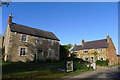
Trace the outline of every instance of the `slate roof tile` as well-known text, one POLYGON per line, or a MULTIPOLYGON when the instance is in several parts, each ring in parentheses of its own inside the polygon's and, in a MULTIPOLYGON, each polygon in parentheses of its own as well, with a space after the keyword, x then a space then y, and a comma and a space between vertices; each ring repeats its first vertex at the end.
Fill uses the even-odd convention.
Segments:
POLYGON ((103 48, 107 48, 108 46, 107 39, 103 39, 101 40, 97 40, 93 41, 85 42, 84 46, 80 45, 73 48, 71 51, 76 51, 86 49, 92 49, 103 48))
POLYGON ((13 23, 11 24, 10 25, 10 29, 12 32, 16 32, 30 35, 34 36, 41 37, 49 39, 57 40, 60 41, 53 32, 50 32, 38 29, 33 28, 26 26, 14 23, 13 23))

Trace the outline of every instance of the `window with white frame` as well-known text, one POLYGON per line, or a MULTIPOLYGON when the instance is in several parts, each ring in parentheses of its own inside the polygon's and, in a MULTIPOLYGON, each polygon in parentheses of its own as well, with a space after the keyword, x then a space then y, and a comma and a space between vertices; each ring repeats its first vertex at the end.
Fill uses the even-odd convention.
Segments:
POLYGON ((88 53, 88 50, 83 50, 83 53, 88 53))
POLYGON ((88 57, 85 57, 85 61, 88 61, 88 57))
POLYGON ((89 62, 94 62, 94 57, 91 57, 91 61, 89 62))
POLYGON ((23 47, 20 48, 20 54, 19 52, 20 56, 25 56, 27 51, 27 48, 23 47))
POLYGON ((27 42, 27 35, 26 34, 22 34, 21 41, 23 42, 27 42))
POLYGON ((49 59, 50 55, 51 49, 48 49, 47 59, 48 57, 49 59))
POLYGON ((104 59, 101 55, 100 57, 99 55, 98 60, 104 60, 104 59))
POLYGON ((53 45, 53 40, 50 40, 49 43, 51 45, 53 45))
POLYGON ((86 56, 85 55, 83 59, 86 61, 88 61, 88 57, 86 56))
POLYGON ((48 50, 48 54, 47 58, 53 58, 54 56, 55 51, 51 49, 48 50))
POLYGON ((102 48, 99 48, 98 51, 98 53, 102 53, 102 48))
POLYGON ((36 41, 36 43, 41 44, 42 44, 42 38, 37 38, 36 41))
POLYGON ((52 50, 52 57, 54 57, 55 52, 56 51, 52 50))

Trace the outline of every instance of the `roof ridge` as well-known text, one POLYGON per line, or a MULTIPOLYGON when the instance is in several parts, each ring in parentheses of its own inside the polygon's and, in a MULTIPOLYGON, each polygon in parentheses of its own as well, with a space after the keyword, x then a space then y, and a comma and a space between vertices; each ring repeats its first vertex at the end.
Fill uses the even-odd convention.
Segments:
POLYGON ((81 45, 76 45, 79 46, 83 46, 81 45))
POLYGON ((84 42, 87 43, 94 42, 98 41, 107 40, 105 39, 99 39, 101 40, 96 40, 84 42))
POLYGON ((10 24, 10 30, 16 32, 27 34, 35 36, 38 36, 46 38, 55 40, 59 40, 60 41, 54 33, 52 32, 47 31, 35 28, 24 25, 19 24, 12 22, 12 24, 10 24))
MULTIPOLYGON (((50 32, 50 31, 41 30, 41 29, 34 28, 24 25, 12 22, 14 24, 15 24, 27 27, 33 29, 40 30, 41 31, 50 32)), ((52 33, 53 32, 51 32, 51 33, 52 33)))
POLYGON ((107 39, 99 39, 101 40, 97 40, 85 42, 85 45, 81 46, 77 46, 72 49, 72 51, 76 51, 86 49, 92 49, 103 48, 107 48, 108 46, 107 39))

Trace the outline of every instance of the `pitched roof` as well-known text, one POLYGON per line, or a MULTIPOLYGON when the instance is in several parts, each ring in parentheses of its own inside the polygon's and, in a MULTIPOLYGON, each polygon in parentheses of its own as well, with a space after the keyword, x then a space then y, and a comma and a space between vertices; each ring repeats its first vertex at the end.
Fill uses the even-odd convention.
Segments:
POLYGON ((83 46, 81 45, 73 47, 74 48, 70 51, 77 51, 83 46))
POLYGON ((92 49, 103 48, 107 48, 108 46, 107 39, 103 39, 101 40, 97 40, 93 41, 85 42, 84 46, 81 45, 80 47, 80 45, 73 48, 72 51, 76 51, 84 49, 92 49))
POLYGON ((50 32, 38 29, 33 28, 26 26, 14 23, 13 23, 11 24, 10 25, 10 29, 12 32, 16 32, 30 35, 40 37, 47 38, 48 39, 59 40, 55 35, 53 32, 50 32))

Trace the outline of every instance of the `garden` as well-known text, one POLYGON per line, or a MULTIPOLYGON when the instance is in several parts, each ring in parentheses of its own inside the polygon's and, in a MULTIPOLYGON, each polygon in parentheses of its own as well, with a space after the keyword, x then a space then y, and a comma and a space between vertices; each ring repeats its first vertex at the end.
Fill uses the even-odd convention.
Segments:
POLYGON ((2 75, 3 79, 12 78, 17 79, 17 78, 32 79, 36 78, 47 79, 52 79, 50 78, 54 79, 63 77, 69 75, 77 73, 84 72, 92 70, 93 69, 88 69, 85 64, 81 63, 80 65, 78 62, 79 61, 74 61, 74 71, 72 72, 65 72, 65 61, 49 61, 44 62, 28 62, 24 63, 20 62, 3 62, 2 65, 2 75))

